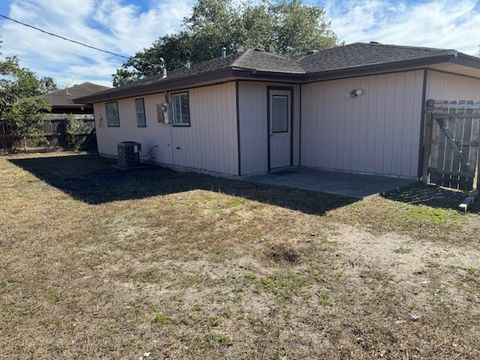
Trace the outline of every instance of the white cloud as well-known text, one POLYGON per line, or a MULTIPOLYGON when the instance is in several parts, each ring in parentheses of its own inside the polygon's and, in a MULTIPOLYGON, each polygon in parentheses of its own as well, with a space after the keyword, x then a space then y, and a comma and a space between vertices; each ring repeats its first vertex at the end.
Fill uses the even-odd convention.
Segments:
MULTIPOLYGON (((9 16, 13 18, 90 45, 128 56, 151 45, 154 40, 163 35, 177 31, 183 18, 190 12, 193 0, 163 0, 151 3, 149 9, 143 9, 122 0, 11 0, 9 16)), ((102 53, 43 34, 39 32, 5 20, 0 23, 0 40, 3 40, 2 51, 3 55, 18 55, 23 66, 29 67, 42 76, 53 76, 61 85, 69 85, 85 81, 90 81, 107 85, 111 85, 111 76, 125 59, 102 53)))
POLYGON ((363 1, 347 0, 342 3, 330 1, 325 4, 327 15, 332 21, 332 28, 337 34, 340 40, 348 43, 376 41, 383 43, 456 49, 473 55, 478 52, 480 43, 478 32, 480 25, 480 13, 479 4, 472 0, 461 0, 457 1, 439 0, 423 1, 419 3, 371 0, 363 1))

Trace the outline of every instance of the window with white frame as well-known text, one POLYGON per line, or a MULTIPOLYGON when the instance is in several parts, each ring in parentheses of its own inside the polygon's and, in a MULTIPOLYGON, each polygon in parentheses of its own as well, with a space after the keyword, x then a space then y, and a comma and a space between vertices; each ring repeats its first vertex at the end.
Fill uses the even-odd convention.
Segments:
POLYGON ((118 106, 118 102, 110 102, 105 104, 106 111, 107 125, 109 127, 119 127, 120 125, 119 115, 118 106))
POLYGON ((136 115, 137 127, 146 127, 146 123, 145 108, 144 100, 145 99, 141 98, 135 100, 136 115))
POLYGON ((187 92, 183 93, 171 94, 171 100, 173 111, 173 126, 190 126, 190 121, 189 100, 188 93, 187 92))

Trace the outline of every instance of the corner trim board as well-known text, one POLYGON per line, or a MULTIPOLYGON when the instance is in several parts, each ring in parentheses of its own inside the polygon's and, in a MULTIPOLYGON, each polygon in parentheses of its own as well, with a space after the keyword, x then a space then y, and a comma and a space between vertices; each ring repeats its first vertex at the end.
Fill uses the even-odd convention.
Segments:
POLYGON ((270 86, 267 86, 266 96, 267 116, 267 134, 266 132, 267 140, 267 172, 270 172, 271 166, 271 162, 270 137, 270 86))
POLYGON ((302 107, 302 84, 300 84, 299 87, 299 133, 298 137, 299 147, 298 158, 299 166, 302 166, 302 161, 301 157, 302 153, 302 107))
POLYGON ((420 126, 420 136, 419 147, 418 170, 418 176, 419 180, 422 176, 423 170, 424 147, 425 125, 425 119, 426 93, 428 77, 428 70, 424 68, 423 73, 423 78, 422 101, 421 109, 420 126))
POLYGON ((240 116, 239 97, 239 80, 235 81, 236 102, 236 107, 237 137, 237 141, 238 171, 238 176, 241 176, 241 148, 240 125, 240 116))

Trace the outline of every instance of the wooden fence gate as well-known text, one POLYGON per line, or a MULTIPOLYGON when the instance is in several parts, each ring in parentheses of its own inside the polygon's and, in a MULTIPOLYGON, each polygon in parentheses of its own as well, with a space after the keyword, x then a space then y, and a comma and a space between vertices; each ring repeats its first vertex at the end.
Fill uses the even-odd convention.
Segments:
POLYGON ((480 102, 468 101, 450 101, 428 100, 426 104, 425 132, 424 137, 423 182, 459 190, 470 191, 477 189, 480 154, 480 102))

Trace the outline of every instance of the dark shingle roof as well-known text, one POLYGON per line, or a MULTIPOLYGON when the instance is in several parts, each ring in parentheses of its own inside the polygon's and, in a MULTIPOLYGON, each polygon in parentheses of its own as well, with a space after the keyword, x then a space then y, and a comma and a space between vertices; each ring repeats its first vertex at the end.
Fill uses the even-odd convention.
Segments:
MULTIPOLYGON (((196 64, 192 64, 191 68, 180 68, 168 72, 167 80, 177 79, 224 70, 231 68, 262 71, 293 73, 303 73, 303 71, 296 63, 293 59, 285 57, 276 54, 272 54, 259 50, 250 49, 228 55, 224 58, 217 58, 196 64)), ((116 93, 122 93, 128 90, 133 90, 164 81, 161 74, 148 77, 129 84, 99 92, 95 95, 113 95, 116 93)))
POLYGON ((417 61, 435 58, 436 62, 449 61, 445 58, 454 57, 458 54, 455 50, 393 45, 387 45, 376 43, 354 43, 319 51, 308 55, 287 57, 258 50, 250 49, 232 54, 224 58, 218 58, 208 61, 192 65, 191 68, 182 68, 168 72, 167 78, 163 79, 161 75, 146 78, 127 85, 102 91, 92 96, 87 96, 77 100, 86 102, 99 101, 142 94, 172 88, 180 84, 185 87, 197 80, 199 76, 203 76, 202 81, 209 75, 217 74, 217 77, 227 77, 236 76, 228 70, 246 70, 249 74, 254 76, 260 72, 264 75, 272 74, 289 76, 301 81, 305 77, 324 73, 326 75, 339 70, 352 70, 370 67, 374 71, 377 66, 384 65, 393 68, 403 66, 414 66, 417 61))
MULTIPOLYGON (((192 64, 191 68, 185 67, 169 71, 167 78, 168 80, 188 77, 211 72, 223 69, 230 67, 233 62, 243 54, 243 52, 239 52, 230 55, 224 58, 217 58, 207 61, 195 64, 192 64)), ((122 86, 114 88, 108 88, 108 90, 100 92, 99 94, 108 93, 113 93, 116 91, 136 88, 157 83, 166 80, 162 78, 162 73, 154 76, 150 76, 122 86)))
POLYGON ((277 72, 293 74, 300 74, 305 73, 304 69, 292 58, 287 57, 276 54, 268 53, 261 50, 253 49, 247 50, 232 63, 233 66, 237 68, 254 70, 258 71, 277 72))
MULTIPOLYGON (((95 97, 105 96, 113 99, 116 94, 124 93, 130 91, 136 91, 147 86, 151 86, 156 84, 160 84, 166 80, 182 79, 202 74, 207 74, 230 67, 232 62, 234 61, 243 54, 243 52, 239 52, 230 55, 224 58, 218 58, 194 64, 189 68, 186 67, 169 71, 166 79, 163 78, 163 74, 159 74, 154 76, 149 76, 131 83, 102 91, 95 94, 95 97)), ((81 97, 78 101, 84 101, 81 97)), ((89 102, 89 97, 85 100, 89 102)))
POLYGON ((312 72, 328 71, 368 65, 383 64, 400 61, 417 59, 454 51, 450 50, 418 47, 391 45, 387 45, 375 43, 354 43, 348 45, 340 46, 320 51, 313 54, 297 58, 297 62, 307 73, 312 72))
POLYGON ((111 89, 108 87, 99 85, 88 82, 84 82, 86 83, 77 84, 71 87, 47 93, 43 96, 48 100, 49 100, 53 107, 78 107, 79 104, 74 103, 73 99, 80 97, 87 96, 97 93, 104 90, 111 89))

